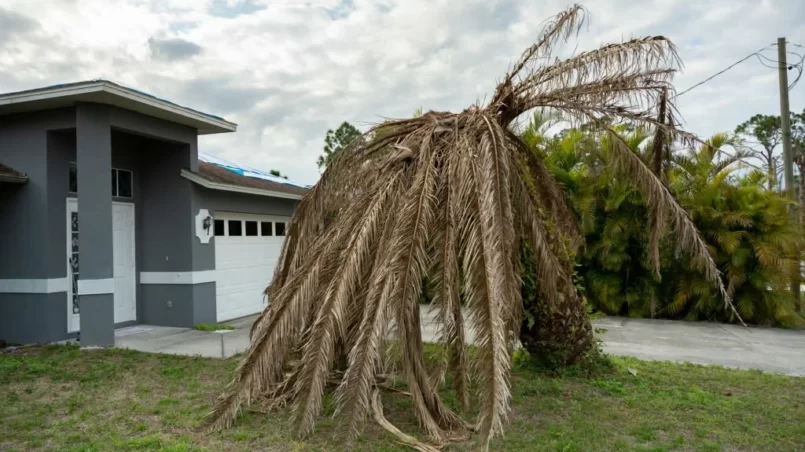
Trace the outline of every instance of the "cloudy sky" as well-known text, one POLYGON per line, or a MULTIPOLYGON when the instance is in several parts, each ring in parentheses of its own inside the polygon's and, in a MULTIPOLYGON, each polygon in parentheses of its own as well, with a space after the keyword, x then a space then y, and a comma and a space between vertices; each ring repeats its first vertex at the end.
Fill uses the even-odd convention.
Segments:
MULTIPOLYGON (((489 96, 509 65, 535 38, 544 19, 569 5, 565 2, 552 0, 0 0, 0 93, 95 78, 112 80, 197 109, 222 116, 240 125, 237 133, 202 137, 200 149, 239 163, 266 169, 277 168, 299 182, 312 183, 318 178, 316 158, 321 152, 325 132, 346 120, 363 129, 385 117, 407 117, 417 109, 458 110, 489 96)), ((675 82, 681 91, 762 47, 770 58, 776 59, 775 38, 786 35, 790 43, 805 45, 805 3, 801 0, 589 0, 585 5, 590 12, 588 26, 568 49, 576 52, 632 37, 661 34, 673 39, 686 66, 675 82)), ((677 99, 687 129, 703 136, 732 128, 755 113, 779 114, 777 72, 753 59, 677 99)), ((805 79, 791 91, 791 109, 805 109, 805 79)), ((805 48, 789 45, 789 50, 803 54, 805 48)))

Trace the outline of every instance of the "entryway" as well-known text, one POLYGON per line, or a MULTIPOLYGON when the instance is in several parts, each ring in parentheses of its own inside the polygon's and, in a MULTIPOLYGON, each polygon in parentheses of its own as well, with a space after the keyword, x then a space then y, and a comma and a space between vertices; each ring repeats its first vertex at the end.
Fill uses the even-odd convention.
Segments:
MULTIPOLYGON (((136 320, 135 237, 135 215, 134 204, 113 202, 114 298, 115 302, 114 317, 114 322, 119 323, 136 320)), ((67 198, 67 265, 68 285, 67 298, 68 332, 76 332, 80 330, 80 305, 77 289, 80 272, 80 231, 78 225, 78 200, 73 198, 67 198)))

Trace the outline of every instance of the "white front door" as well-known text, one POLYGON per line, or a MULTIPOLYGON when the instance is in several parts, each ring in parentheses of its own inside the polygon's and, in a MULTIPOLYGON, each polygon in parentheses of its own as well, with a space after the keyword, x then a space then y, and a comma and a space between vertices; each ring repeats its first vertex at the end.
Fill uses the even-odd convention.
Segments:
POLYGON ((114 295, 115 306, 114 313, 114 321, 117 323, 136 320, 135 237, 134 205, 129 203, 113 203, 113 227, 114 295))
POLYGON ((257 313, 265 309, 266 303, 263 293, 272 278, 274 270, 277 264, 285 237, 285 229, 290 219, 289 217, 222 213, 215 215, 215 235, 216 295, 217 321, 224 321, 257 313))
MULTIPOLYGON (((113 203, 113 215, 114 297, 115 301, 114 318, 114 323, 136 320, 135 242, 134 215, 134 205, 127 203, 113 203)), ((80 232, 78 226, 78 204, 76 199, 70 198, 67 201, 67 238, 68 286, 67 298, 68 320, 68 332, 75 332, 80 330, 80 305, 77 293, 77 282, 80 276, 80 232)))

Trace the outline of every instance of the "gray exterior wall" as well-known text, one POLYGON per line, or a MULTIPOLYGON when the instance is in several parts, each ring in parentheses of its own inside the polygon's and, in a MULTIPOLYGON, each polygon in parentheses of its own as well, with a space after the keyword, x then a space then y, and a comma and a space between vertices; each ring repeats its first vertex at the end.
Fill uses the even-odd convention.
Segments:
MULTIPOLYGON (((198 167, 196 130, 114 107, 102 107, 111 129, 111 167, 133 172, 133 197, 113 200, 135 203, 135 238, 137 323, 191 327, 199 323, 212 323, 216 321, 215 283, 179 284, 141 284, 141 272, 170 272, 183 273, 215 270, 215 238, 205 245, 195 236, 194 221, 199 209, 207 209, 213 214, 228 212, 291 216, 298 201, 206 189, 180 177, 182 169, 196 171, 198 167)), ((82 179, 96 176, 79 162, 77 151, 76 107, 4 117, 0 124, 0 162, 27 174, 29 179, 26 184, 0 184, 0 279, 20 279, 41 280, 67 278, 66 199, 77 195, 69 193, 69 165, 78 163, 79 193, 82 179)), ((0 339, 24 343, 67 339, 67 294, 63 291, 54 293, 0 293, 0 339)), ((97 341, 107 340, 113 332, 111 295, 83 295, 81 322, 96 325, 97 341)), ((90 184, 111 190, 110 174, 104 168, 90 184)), ((96 270, 109 272, 109 265, 103 264, 96 270)), ((86 212, 86 205, 80 205, 80 212, 86 212)), ((86 266, 82 255, 82 273, 86 266)), ((82 341, 87 339, 82 328, 82 341)))
POLYGON ((67 332, 67 315, 66 296, 65 292, 44 294, 10 293, 0 293, 0 338, 11 343, 31 343, 60 341, 68 337, 67 332))
MULTIPOLYGON (((194 148, 163 142, 152 142, 151 146, 143 150, 141 165, 141 196, 138 202, 140 224, 138 258, 140 271, 151 272, 174 272, 181 273, 214 269, 214 259, 205 258, 204 247, 195 236, 194 223, 197 210, 193 210, 192 193, 192 183, 180 176, 182 169, 189 169, 189 164, 193 159, 194 148)), ((215 323, 215 283, 198 284, 139 284, 138 291, 140 322, 150 324, 190 327, 200 323, 215 323)))
POLYGON ((213 212, 227 212, 271 215, 284 216, 292 216, 298 203, 296 200, 276 198, 226 191, 212 190, 193 184, 194 202, 213 212))
POLYGON ((209 324, 216 323, 215 282, 196 284, 148 284, 140 286, 143 302, 140 307, 144 319, 143 323, 157 325, 188 327, 204 323, 209 324))
MULTIPOLYGON (((0 247, 3 257, 0 261, 0 279, 41 279, 61 277, 51 264, 43 265, 43 257, 49 255, 49 226, 53 215, 48 209, 48 180, 50 174, 47 157, 48 130, 76 127, 72 108, 4 118, 0 123, 0 162, 28 175, 28 182, 24 184, 3 184, 0 188, 0 247)), ((66 234, 62 228, 61 236, 66 234)))
MULTIPOLYGON (((118 202, 133 202, 135 206, 136 279, 137 321, 189 326, 194 323, 215 321, 214 289, 205 284, 177 289, 187 294, 178 298, 173 306, 193 305, 194 299, 204 300, 200 309, 176 309, 158 319, 148 319, 148 300, 164 301, 175 287, 163 294, 158 286, 140 285, 140 271, 191 271, 193 263, 191 200, 191 183, 179 176, 182 169, 198 169, 196 130, 114 107, 90 105, 88 110, 104 111, 104 120, 111 128, 111 167, 133 171, 133 198, 113 198, 118 202)), ((27 174, 30 180, 24 184, 0 184, 0 279, 17 280, 41 280, 67 278, 66 199, 77 195, 68 192, 69 165, 78 161, 76 141, 76 114, 80 107, 18 115, 4 116, 0 124, 0 162, 27 174)), ((50 293, 0 293, 0 338, 12 342, 54 341, 67 338, 67 292, 50 293)), ((114 327, 108 320, 113 304, 101 295, 87 297, 87 310, 82 309, 82 326, 103 322, 100 334, 107 338, 114 327)), ((110 171, 95 175, 90 166, 78 164, 79 186, 82 178, 111 191, 110 171)), ((97 267, 100 272, 110 272, 108 263, 97 267)), ((91 209, 89 204, 80 204, 81 213, 91 209)), ((95 235, 112 235, 110 231, 96 231, 95 235)), ((82 254, 82 270, 87 269, 85 260, 82 254)))
MULTIPOLYGON (((74 109, 60 109, 44 112, 6 117, 0 122, 0 162, 28 175, 26 184, 0 184, 0 275, 0 279, 51 279, 64 277, 66 270, 65 217, 63 200, 61 214, 49 210, 50 168, 47 151, 51 134, 47 131, 75 127, 74 109), (52 249, 61 238, 62 252, 57 261, 52 249), (58 235, 51 234, 56 224, 61 225, 58 235)), ((19 343, 60 340, 67 337, 66 293, 62 292, 50 293, 0 293, 0 339, 19 343)))

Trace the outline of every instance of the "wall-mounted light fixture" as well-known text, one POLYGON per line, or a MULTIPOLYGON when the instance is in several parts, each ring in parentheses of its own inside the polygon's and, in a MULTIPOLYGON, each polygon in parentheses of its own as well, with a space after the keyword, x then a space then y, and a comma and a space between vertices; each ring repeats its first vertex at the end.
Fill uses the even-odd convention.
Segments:
POLYGON ((212 222, 212 217, 208 215, 203 220, 203 228, 207 233, 207 235, 210 235, 210 233, 212 222))
POLYGON ((214 219, 207 209, 200 209, 195 218, 195 233, 202 244, 208 244, 214 235, 212 232, 212 228, 214 219))

